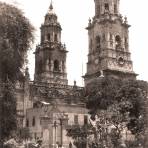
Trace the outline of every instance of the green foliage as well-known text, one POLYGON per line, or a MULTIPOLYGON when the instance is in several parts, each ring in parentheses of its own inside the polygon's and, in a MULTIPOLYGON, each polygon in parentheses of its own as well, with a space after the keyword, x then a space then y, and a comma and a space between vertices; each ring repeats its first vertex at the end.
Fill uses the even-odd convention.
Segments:
POLYGON ((87 141, 87 137, 90 133, 91 132, 87 130, 91 128, 90 127, 89 125, 82 126, 78 125, 74 125, 72 126, 70 127, 72 128, 68 128, 67 131, 67 136, 71 137, 76 140, 74 140, 74 144, 77 148, 81 148, 79 147, 83 148, 84 147, 85 148, 86 146, 87 141))
POLYGON ((3 140, 11 135, 13 131, 16 131, 17 127, 17 122, 16 103, 15 92, 13 87, 15 84, 16 80, 21 80, 24 78, 22 73, 22 69, 27 59, 27 52, 31 46, 33 42, 34 37, 33 36, 34 29, 27 18, 26 18, 21 10, 11 5, 4 3, 0 2, 0 83, 1 87, 0 92, 1 90, 0 107, 0 147, 3 147, 3 140))
POLYGON ((24 18, 23 12, 19 9, 11 5, 10 5, 0 2, 0 79, 1 77, 2 81, 6 81, 6 80, 8 76, 9 80, 13 81, 21 77, 21 68, 22 68, 25 61, 26 61, 26 57, 28 49, 30 48, 34 38, 33 37, 33 33, 34 29, 32 25, 31 25, 29 21, 25 16, 24 18))
POLYGON ((87 108, 94 112, 99 108, 100 109, 107 109, 108 106, 114 103, 115 99, 115 97, 118 91, 121 87, 122 85, 122 81, 118 79, 108 78, 103 78, 105 79, 101 79, 97 81, 96 81, 88 86, 86 89, 86 94, 85 94, 87 102, 87 108))
POLYGON ((143 81, 130 81, 126 83, 118 93, 118 94, 116 97, 116 98, 121 105, 119 106, 120 108, 120 113, 122 113, 123 114, 128 112, 129 114, 129 121, 127 124, 128 127, 130 131, 132 131, 133 134, 140 134, 145 131, 146 123, 147 123, 146 116, 147 99, 148 89, 148 83, 143 81), (129 104, 130 105, 125 105, 125 102, 128 102, 129 104))
POLYGON ((92 114, 91 119, 95 121, 95 116, 97 115, 99 119, 97 123, 98 135, 104 128, 104 124, 105 126, 107 122, 107 126, 109 127, 113 125, 114 127, 115 134, 114 136, 104 132, 102 136, 107 134, 106 141, 109 141, 107 137, 110 137, 110 139, 114 147, 116 147, 117 141, 120 141, 123 130, 126 126, 130 132, 131 130, 132 134, 134 134, 137 141, 140 139, 141 143, 143 143, 144 139, 144 134, 146 126, 147 121, 146 120, 146 110, 148 90, 148 86, 147 82, 135 80, 128 80, 126 81, 118 80, 111 78, 103 78, 89 85, 86 91, 87 104, 87 108, 90 109, 90 113, 92 114))
POLYGON ((12 135, 13 132, 17 129, 16 110, 16 100, 14 96, 14 91, 13 84, 8 81, 6 82, 8 83, 3 84, 1 100, 0 99, 1 110, 0 114, 1 114, 0 120, 1 126, 0 124, 1 132, 1 138, 3 139, 7 138, 12 135))

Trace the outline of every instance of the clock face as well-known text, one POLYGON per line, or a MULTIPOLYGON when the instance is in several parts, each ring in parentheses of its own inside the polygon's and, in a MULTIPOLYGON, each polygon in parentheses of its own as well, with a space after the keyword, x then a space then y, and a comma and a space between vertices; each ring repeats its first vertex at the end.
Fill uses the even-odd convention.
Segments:
POLYGON ((118 64, 119 66, 123 66, 125 63, 125 59, 124 61, 123 57, 119 57, 118 60, 118 64))

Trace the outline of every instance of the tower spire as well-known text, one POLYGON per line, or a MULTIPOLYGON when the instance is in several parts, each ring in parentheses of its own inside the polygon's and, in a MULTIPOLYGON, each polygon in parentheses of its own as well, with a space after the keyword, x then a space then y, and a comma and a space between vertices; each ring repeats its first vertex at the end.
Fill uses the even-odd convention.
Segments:
POLYGON ((52 0, 51 0, 50 5, 49 9, 50 8, 51 11, 53 8, 53 4, 52 0))
POLYGON ((52 0, 50 0, 50 6, 48 6, 48 12, 46 13, 44 22, 41 26, 41 40, 40 45, 36 47, 35 58, 35 81, 37 81, 49 83, 53 83, 67 85, 68 83, 66 69, 66 53, 67 53, 65 45, 61 43, 61 33, 62 29, 60 24, 58 21, 58 17, 54 12, 54 10, 52 4, 52 0))

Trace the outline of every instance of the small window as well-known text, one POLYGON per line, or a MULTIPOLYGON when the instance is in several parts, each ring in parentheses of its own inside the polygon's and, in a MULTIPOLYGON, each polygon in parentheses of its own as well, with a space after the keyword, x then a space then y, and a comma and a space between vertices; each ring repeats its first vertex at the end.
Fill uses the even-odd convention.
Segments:
POLYGON ((84 125, 87 125, 88 123, 88 116, 86 115, 84 115, 84 125))
POLYGON ((109 4, 107 3, 104 4, 105 10, 109 11, 109 4))
POLYGON ((121 47, 121 39, 119 35, 118 35, 115 37, 116 49, 121 47))
POLYGON ((26 119, 26 127, 29 127, 29 119, 26 119))
POLYGON ((128 48, 128 41, 126 37, 125 37, 124 41, 125 39, 124 43, 125 41, 124 45, 125 43, 125 48, 128 48))
POLYGON ((52 40, 51 39, 51 37, 49 33, 47 36, 48 41, 52 40))
POLYGON ((59 71, 59 62, 60 61, 56 60, 54 62, 54 71, 59 71))
POLYGON ((33 117, 32 122, 32 126, 35 126, 35 117, 33 117))
POLYGON ((99 44, 100 46, 100 36, 96 36, 96 44, 99 44))
POLYGON ((100 49, 100 45, 101 41, 100 40, 100 36, 96 36, 96 49, 99 50, 100 49))
POLYGON ((74 115, 74 124, 77 125, 78 123, 78 115, 74 115))
POLYGON ((55 43, 56 42, 58 41, 57 34, 55 34, 54 39, 55 43))

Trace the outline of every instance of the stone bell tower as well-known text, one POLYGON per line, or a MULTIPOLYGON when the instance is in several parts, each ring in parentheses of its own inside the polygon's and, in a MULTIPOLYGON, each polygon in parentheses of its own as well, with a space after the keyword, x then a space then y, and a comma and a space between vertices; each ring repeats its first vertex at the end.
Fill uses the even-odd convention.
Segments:
POLYGON ((119 1, 121 0, 94 0, 95 4, 95 15, 92 20, 90 18, 89 23, 87 29, 88 30, 89 46, 87 69, 86 75, 84 77, 86 86, 89 82, 100 76, 127 79, 136 79, 136 75, 133 71, 133 65, 131 59, 131 55, 129 49, 129 35, 128 28, 131 26, 129 25, 128 24, 126 16, 123 20, 121 13, 120 15, 119 10, 119 1))
POLYGON ((51 83, 57 83, 67 85, 68 81, 67 79, 66 66, 66 55, 67 53, 65 45, 61 43, 61 32, 62 28, 57 19, 58 19, 56 14, 54 12, 53 7, 51 2, 48 12, 45 16, 45 19, 44 24, 41 25, 41 44, 36 47, 35 56, 35 81, 51 83))

